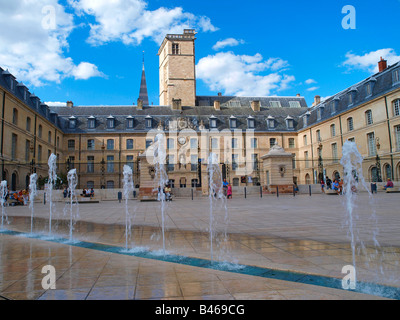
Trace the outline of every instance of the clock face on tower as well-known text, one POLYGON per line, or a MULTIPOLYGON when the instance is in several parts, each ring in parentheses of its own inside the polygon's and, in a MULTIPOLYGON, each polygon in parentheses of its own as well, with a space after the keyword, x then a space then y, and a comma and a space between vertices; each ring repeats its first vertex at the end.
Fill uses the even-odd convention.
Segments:
POLYGON ((186 138, 184 137, 180 137, 178 138, 178 142, 180 145, 184 145, 186 142, 186 138))

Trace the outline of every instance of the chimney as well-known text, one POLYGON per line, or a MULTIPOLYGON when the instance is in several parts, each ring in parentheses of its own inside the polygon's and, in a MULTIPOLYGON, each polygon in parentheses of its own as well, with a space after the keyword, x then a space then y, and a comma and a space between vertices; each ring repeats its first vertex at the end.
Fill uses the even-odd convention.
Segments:
POLYGON ((222 93, 220 92, 218 92, 218 96, 221 97, 222 95, 222 93))
POLYGON ((313 106, 318 105, 321 101, 321 97, 318 95, 317 94, 314 98, 314 101, 313 106))
POLYGON ((182 109, 181 99, 172 99, 172 110, 177 110, 181 111, 182 109))
POLYGON ((260 101, 256 100, 258 101, 251 101, 251 107, 254 112, 259 112, 260 110, 260 101))
POLYGON ((300 93, 299 93, 295 95, 297 96, 295 97, 301 97, 300 93))
POLYGON ((384 60, 381 56, 381 60, 378 62, 379 72, 380 72, 384 71, 387 67, 387 60, 384 60))
POLYGON ((216 100, 214 102, 214 109, 219 111, 220 109, 220 101, 216 100))
POLYGON ((137 102, 137 109, 139 110, 143 110, 143 101, 140 99, 138 99, 137 102))
POLYGON ((73 108, 71 107, 73 107, 73 102, 71 101, 67 101, 67 107, 73 108))

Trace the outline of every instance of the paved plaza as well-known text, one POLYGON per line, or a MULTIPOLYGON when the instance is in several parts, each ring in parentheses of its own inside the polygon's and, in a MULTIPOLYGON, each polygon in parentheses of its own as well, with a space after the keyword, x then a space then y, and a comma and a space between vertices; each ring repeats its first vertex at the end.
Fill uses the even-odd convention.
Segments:
POLYGON ((382 193, 371 196, 361 192, 357 197, 353 214, 353 233, 349 232, 350 228, 348 213, 345 209, 345 196, 317 194, 310 195, 295 195, 234 197, 226 202, 226 211, 222 200, 216 201, 211 205, 208 197, 189 199, 178 198, 165 204, 163 220, 160 202, 141 202, 134 200, 128 202, 129 213, 132 219, 131 237, 127 241, 125 201, 106 201, 79 205, 79 217, 75 224, 72 243, 64 242, 58 238, 69 239, 69 205, 63 202, 54 202, 51 234, 49 234, 49 204, 35 203, 33 233, 41 236, 31 237, 31 212, 28 206, 5 208, 9 223, 3 226, 10 232, 0 233, 0 296, 4 299, 74 300, 109 299, 233 300, 294 299, 387 299, 373 289, 368 294, 325 285, 331 279, 342 280, 342 267, 353 264, 353 252, 350 239, 353 234, 357 281, 375 284, 400 290, 399 273, 400 235, 399 195, 382 193), (54 266, 56 273, 56 289, 44 289, 42 267, 47 265, 54 266), (216 267, 205 266, 204 261, 211 260, 216 267), (210 239, 210 215, 212 220, 212 246, 210 239), (167 255, 178 259, 172 262, 163 258, 167 255), (271 276, 285 271, 285 278, 271 276), (184 264, 176 257, 189 257, 184 264), (154 252, 150 258, 139 252, 154 252), (244 270, 265 270, 256 274, 244 270), (126 254, 113 248, 125 248, 126 254), (314 283, 303 279, 314 279, 314 283))

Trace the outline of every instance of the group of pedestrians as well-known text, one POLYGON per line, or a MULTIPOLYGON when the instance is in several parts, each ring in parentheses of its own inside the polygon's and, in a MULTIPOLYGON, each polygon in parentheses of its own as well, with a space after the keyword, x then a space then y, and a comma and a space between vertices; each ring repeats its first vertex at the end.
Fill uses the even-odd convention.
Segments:
POLYGON ((338 195, 343 194, 343 180, 339 178, 336 178, 332 181, 327 175, 325 181, 322 179, 320 183, 321 183, 321 191, 325 193, 325 184, 327 190, 331 190, 336 191, 336 192, 338 195), (326 180, 326 184, 325 182, 326 180))

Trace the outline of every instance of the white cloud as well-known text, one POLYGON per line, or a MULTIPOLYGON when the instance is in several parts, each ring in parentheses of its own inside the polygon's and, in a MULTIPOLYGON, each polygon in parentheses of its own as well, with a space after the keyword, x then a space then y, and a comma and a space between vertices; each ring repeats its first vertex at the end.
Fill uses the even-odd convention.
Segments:
POLYGON ((376 73, 379 71, 378 67, 378 63, 381 59, 381 57, 387 61, 389 66, 390 65, 400 61, 400 56, 397 55, 394 49, 390 48, 381 49, 367 53, 363 55, 357 55, 351 52, 346 53, 346 60, 341 65, 347 67, 350 69, 359 69, 367 71, 372 73, 376 73))
POLYGON ((308 79, 304 82, 309 85, 311 84, 318 83, 313 79, 308 79))
POLYGON ((222 49, 226 47, 232 47, 237 46, 244 43, 244 40, 239 40, 232 38, 227 38, 227 39, 219 41, 212 47, 214 51, 215 49, 216 51, 222 49))
POLYGON ((68 38, 74 27, 73 16, 65 11, 64 7, 58 4, 57 0, 38 0, 34 1, 26 0, 11 1, 5 0, 0 0, 0 30, 7 30, 0 33, 0 63, 3 68, 7 68, 20 80, 37 87, 49 82, 53 82, 60 83, 63 78, 68 77, 73 77, 82 64, 77 66, 74 63, 72 58, 66 57, 64 53, 69 50, 68 38))
POLYGON ((53 102, 51 101, 47 102, 44 103, 49 106, 60 107, 65 107, 67 105, 66 102, 62 102, 56 101, 53 102))
POLYGON ((295 80, 294 76, 288 75, 282 75, 278 72, 274 72, 264 75, 258 73, 269 71, 278 71, 279 67, 287 66, 287 62, 278 58, 271 58, 265 61, 260 53, 253 56, 245 55, 236 55, 232 52, 221 52, 214 55, 210 55, 199 60, 196 69, 197 77, 206 83, 211 90, 216 91, 223 91, 227 95, 250 96, 264 96, 269 95, 274 91, 280 91, 288 88, 290 83, 295 80))
POLYGON ((311 92, 319 89, 319 87, 315 86, 313 87, 311 87, 306 90, 309 91, 311 92))
POLYGON ((69 4, 74 8, 79 15, 89 15, 95 17, 95 23, 90 24, 90 35, 88 42, 94 45, 100 45, 114 41, 122 41, 125 45, 136 44, 140 44, 144 38, 150 38, 159 43, 163 40, 166 33, 181 33, 184 28, 196 28, 202 31, 215 31, 218 29, 211 22, 209 18, 204 16, 199 17, 185 11, 180 7, 170 9, 162 7, 153 11, 147 10, 147 3, 142 0, 68 0, 69 4))
POLYGON ((73 69, 72 74, 75 78, 77 80, 86 80, 92 77, 106 77, 103 73, 98 70, 97 66, 93 64, 85 62, 82 62, 77 66, 73 69))

